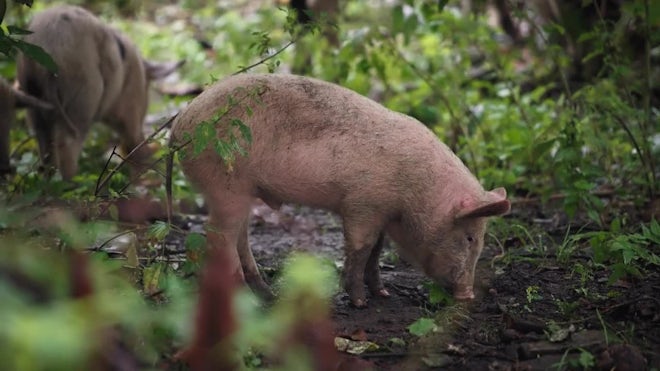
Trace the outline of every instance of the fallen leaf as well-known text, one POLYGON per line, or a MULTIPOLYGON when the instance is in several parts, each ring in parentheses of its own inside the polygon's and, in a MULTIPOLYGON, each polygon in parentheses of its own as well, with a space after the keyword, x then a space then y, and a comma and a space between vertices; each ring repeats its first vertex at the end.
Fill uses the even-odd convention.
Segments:
POLYGON ((570 335, 572 333, 575 331, 575 327, 571 324, 569 327, 561 328, 557 328, 553 329, 551 333, 549 334, 548 339, 551 342, 561 342, 567 339, 570 335))
POLYGON ((366 341, 355 341, 348 339, 340 337, 335 337, 334 342, 337 350, 351 354, 361 354, 368 351, 374 351, 379 349, 378 345, 372 342, 366 341))
POLYGON ((149 295, 154 293, 159 290, 159 282, 162 265, 160 264, 155 264, 144 268, 143 273, 143 289, 145 293, 149 295))

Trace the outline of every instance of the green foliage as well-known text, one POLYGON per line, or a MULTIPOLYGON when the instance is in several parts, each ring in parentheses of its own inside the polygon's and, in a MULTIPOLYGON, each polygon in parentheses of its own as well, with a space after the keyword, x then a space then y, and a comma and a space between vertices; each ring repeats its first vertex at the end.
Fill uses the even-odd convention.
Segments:
POLYGON ((561 359, 555 366, 558 370, 569 368, 572 369, 577 369, 588 370, 593 369, 596 364, 596 357, 592 353, 587 350, 583 348, 579 348, 575 349, 571 348, 566 350, 561 359), (578 351, 579 353, 578 357, 573 358, 569 358, 569 353, 574 351, 578 351))
POLYGON ((281 370, 296 369, 307 370, 311 369, 309 354, 292 348, 283 358, 281 345, 286 341, 292 330, 299 326, 306 328, 319 325, 327 317, 331 298, 338 288, 338 278, 333 267, 312 256, 305 254, 297 254, 290 257, 282 271, 280 298, 269 311, 265 311, 249 292, 241 292, 236 298, 236 312, 239 316, 239 325, 240 331, 236 333, 234 341, 246 362, 246 366, 260 364, 254 355, 261 354, 273 356, 284 360, 281 370))
POLYGON ((454 301, 453 296, 442 286, 435 283, 430 283, 426 285, 426 286, 429 291, 429 301, 431 304, 448 305, 453 305, 454 301))
POLYGON ((527 303, 530 304, 535 301, 542 299, 542 297, 539 292, 540 288, 537 286, 528 286, 525 291, 526 291, 526 295, 527 303))
MULTIPOLYGON (((569 58, 562 48, 551 45, 535 60, 526 60, 519 50, 505 52, 482 17, 466 17, 448 8, 450 4, 407 1, 390 7, 374 8, 367 4, 346 3, 344 21, 338 29, 343 42, 337 50, 330 49, 318 33, 318 24, 312 27, 312 32, 298 33, 289 12, 262 8, 245 20, 236 8, 218 9, 194 3, 183 4, 182 12, 196 15, 195 33, 182 21, 173 21, 165 30, 156 22, 112 22, 120 29, 132 36, 146 56, 158 59, 187 59, 182 71, 188 81, 205 82, 234 72, 294 41, 304 49, 279 54, 275 59, 253 69, 277 70, 279 65, 292 63, 302 51, 310 56, 306 63, 310 74, 346 86, 364 94, 374 94, 388 107, 417 117, 430 127, 455 150, 486 185, 503 185, 522 194, 537 194, 545 198, 562 191, 566 210, 570 215, 587 210, 592 220, 602 224, 603 204, 592 192, 602 184, 612 184, 618 189, 634 186, 648 191, 627 193, 620 196, 636 199, 654 190, 653 120, 657 120, 657 112, 646 113, 637 97, 644 94, 644 77, 622 50, 615 46, 622 31, 608 27, 585 31, 580 42, 590 44, 599 56, 608 56, 598 79, 573 91, 547 79, 553 66, 564 67, 569 58), (213 48, 212 64, 195 38, 207 41, 213 48), (538 82, 532 90, 522 88, 531 80, 538 82), (520 62, 528 63, 528 68, 521 69, 520 62), (474 62, 477 57, 483 60, 480 65, 474 62)), ((211 122, 198 128, 197 149, 210 145, 229 163, 246 148, 240 144, 243 133, 215 143, 211 122)), ((626 13, 644 20, 643 6, 626 7, 626 13)), ((100 157, 84 155, 83 165, 100 157)), ((561 31, 562 24, 551 25, 561 31)))
POLYGON ((655 219, 647 225, 641 225, 640 231, 633 233, 624 233, 621 228, 621 219, 615 219, 612 223, 609 231, 601 231, 585 233, 582 237, 588 239, 594 253, 594 261, 599 264, 607 264, 612 271, 609 281, 613 282, 626 276, 641 277, 643 268, 654 266, 660 266, 660 225, 655 219))
MULTIPOLYGON (((7 57, 14 57, 18 51, 22 52, 28 57, 40 64, 53 73, 57 73, 57 66, 51 57, 41 47, 21 40, 18 36, 30 34, 28 31, 13 25, 6 26, 2 25, 7 7, 6 0, 0 0, 0 32, 0 53, 7 57)), ((32 1, 15 1, 28 6, 32 6, 32 1)))
MULTIPOLYGON (((210 146, 218 154, 230 171, 236 159, 236 154, 247 156, 247 148, 252 142, 251 130, 238 117, 224 117, 230 114, 235 114, 235 109, 242 109, 248 118, 253 114, 250 104, 261 104, 259 96, 262 92, 262 88, 258 87, 250 90, 243 88, 237 89, 235 93, 229 96, 227 103, 216 112, 210 119, 201 122, 196 126, 192 135, 186 132, 183 137, 184 143, 178 145, 178 150, 188 145, 192 145, 192 155, 197 156, 210 146)), ((187 156, 188 152, 183 151, 182 156, 187 156)))
MULTIPOLYGON (((340 84, 376 99, 389 108, 417 117, 448 144, 487 187, 503 185, 514 195, 539 197, 543 202, 558 195, 568 216, 587 215, 600 230, 576 234, 567 229, 556 255, 559 262, 570 263, 583 284, 578 290, 588 295, 585 283, 592 280, 597 269, 609 269, 611 280, 643 276, 645 270, 659 265, 660 228, 656 220, 631 231, 625 215, 608 221, 613 205, 605 205, 594 192, 604 185, 615 190, 613 197, 641 206, 657 195, 658 163, 658 110, 650 105, 653 70, 639 61, 649 61, 651 48, 657 48, 660 33, 647 32, 645 38, 650 47, 641 55, 631 54, 621 40, 626 28, 601 19, 593 29, 576 30, 569 24, 547 24, 548 39, 544 47, 509 48, 500 43, 484 14, 464 15, 456 10, 456 2, 407 0, 376 8, 371 2, 346 1, 338 26, 340 45, 335 49, 319 36, 319 23, 304 30, 294 24, 292 13, 265 6, 246 15, 236 6, 184 1, 177 16, 169 14, 166 6, 145 1, 142 14, 134 1, 113 2, 84 1, 101 12, 101 17, 132 37, 145 56, 152 59, 186 59, 181 75, 184 80, 204 85, 238 71, 280 72, 302 66, 307 74, 340 84), (571 81, 574 59, 553 35, 571 37, 587 49, 580 62, 595 67, 589 81, 571 81), (588 246, 593 252, 593 261, 571 262, 574 253, 588 246), (116 4, 136 11, 130 21, 120 20, 116 4), (203 49, 201 40, 212 48, 203 49)), ((196 274, 204 262, 205 236, 192 232, 185 237, 186 259, 179 271, 161 255, 140 260, 137 283, 123 278, 121 264, 97 254, 90 269, 95 281, 94 310, 67 296, 67 263, 58 248, 87 247, 101 234, 102 225, 73 223, 51 235, 34 234, 30 216, 14 219, 14 211, 38 201, 56 199, 81 201, 93 207, 99 199, 92 196, 101 170, 105 168, 111 132, 95 126, 81 157, 81 172, 72 185, 37 173, 36 142, 23 130, 12 130, 11 139, 16 174, 8 178, 1 199, 8 201, 0 209, 0 245, 23 247, 0 252, 10 256, 0 266, 16 266, 52 292, 52 302, 45 306, 36 305, 19 289, 0 279, 0 317, 10 319, 0 332, 0 356, 16 368, 84 369, 101 325, 117 326, 127 330, 122 335, 152 366, 161 354, 186 341, 191 328, 190 285, 177 276, 196 274), (152 298, 167 296, 154 306, 136 293, 140 292, 152 298)), ((335 271, 308 258, 302 258, 288 266, 280 284, 284 300, 265 312, 251 294, 242 292, 235 298, 241 326, 235 340, 247 368, 263 367, 262 355, 277 352, 278 336, 310 314, 327 312, 328 297, 337 290, 335 271)), ((229 114, 236 108, 249 119, 260 92, 240 91, 186 139, 194 156, 211 147, 230 169, 238 157, 247 155, 252 138, 247 123, 229 114)), ((553 242, 545 231, 508 219, 498 233, 517 240, 545 258, 553 242)), ((21 41, 22 28, 1 25, 0 54, 11 57, 20 51, 54 70, 54 64, 41 50, 21 41)), ((625 3, 622 20, 641 30, 657 25, 658 7, 646 11, 641 0, 625 3)), ((156 223, 147 229, 148 244, 139 247, 153 253, 154 245, 176 229, 165 223, 156 223)), ((421 318, 409 326, 410 333, 421 337, 440 328, 432 318, 421 318)), ((129 174, 123 171, 113 177, 108 187, 111 197, 122 196, 129 174)), ((430 285, 428 298, 432 304, 452 304, 451 296, 437 285, 430 285)), ((194 198, 193 192, 178 170, 173 181, 177 198, 194 198)), ((159 99, 151 105, 151 112, 177 109, 187 98, 159 99)), ((285 362, 290 368, 310 366, 306 354, 294 351, 285 362)), ((582 350, 572 367, 593 368, 593 355, 582 350)), ((540 299, 541 287, 529 286, 525 292, 528 305, 540 299)), ((4 21, 25 24, 11 8, 4 21)), ((167 153, 166 135, 160 135, 160 155, 167 153)), ((573 312, 573 305, 557 301, 560 311, 573 312)), ((12 72, 11 62, 2 61, 1 70, 12 72)), ((2 23, 6 1, 0 0, 0 19, 2 23)), ((48 2, 36 2, 37 9, 52 5, 48 2)), ((529 22, 525 14, 515 15, 529 22)))
POLYGON ((408 326, 408 329, 410 333, 416 336, 423 336, 438 329, 438 327, 433 318, 429 318, 421 317, 415 321, 415 322, 408 326))
POLYGON ((163 241, 168 234, 170 233, 171 227, 169 224, 161 221, 157 221, 149 227, 149 235, 158 241, 163 241))
POLYGON ((129 345, 145 363, 154 366, 159 360, 159 356, 173 340, 180 341, 185 339, 185 325, 189 319, 191 296, 189 290, 182 290, 179 282, 171 282, 168 294, 171 304, 154 307, 147 303, 125 277, 125 270, 118 261, 108 260, 102 253, 86 257, 80 252, 71 250, 71 246, 87 246, 99 233, 100 225, 84 224, 72 225, 60 216, 48 219, 44 214, 39 218, 26 214, 9 211, 0 216, 1 223, 4 227, 0 232, 0 273, 0 317, 4 318, 0 333, 0 353, 5 368, 19 370, 42 369, 54 370, 85 369, 97 364, 110 347, 118 346, 117 341, 129 345), (61 225, 38 226, 33 221, 34 233, 18 227, 23 220, 41 220, 43 224, 50 220, 61 225), (55 240, 63 237, 60 247, 64 252, 51 248, 55 240), (162 341, 166 333, 169 341, 162 341), (82 259, 73 259, 79 255, 82 259))

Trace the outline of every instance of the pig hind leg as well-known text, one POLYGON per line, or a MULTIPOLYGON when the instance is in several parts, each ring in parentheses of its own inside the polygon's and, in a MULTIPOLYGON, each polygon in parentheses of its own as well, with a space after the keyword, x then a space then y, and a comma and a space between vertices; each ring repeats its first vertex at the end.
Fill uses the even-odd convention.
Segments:
POLYGON ((389 293, 385 288, 381 278, 379 263, 380 256, 384 246, 384 233, 381 232, 375 245, 371 252, 366 265, 364 276, 364 282, 366 283, 369 290, 372 295, 378 295, 384 297, 390 297, 389 293))
POLYGON ((381 226, 376 220, 362 216, 354 216, 348 217, 344 216, 344 231, 346 243, 345 249, 346 253, 346 258, 344 266, 344 286, 353 305, 359 308, 366 306, 366 296, 364 286, 366 268, 379 237, 381 226))
POLYGON ((70 180, 77 174, 79 158, 82 151, 85 139, 94 119, 94 110, 92 102, 100 100, 100 93, 93 92, 87 95, 79 94, 58 114, 58 119, 52 129, 54 139, 53 146, 56 164, 64 180, 70 180), (71 125, 75 125, 75 132, 72 130, 71 125))
POLYGON ((275 296, 269 286, 263 280, 256 263, 248 243, 248 220, 247 217, 242 227, 238 237, 237 249, 246 283, 256 294, 266 301, 270 301, 274 300, 275 296))
POLYGON ((55 154, 54 147, 54 126, 52 121, 43 113, 38 110, 33 108, 28 110, 27 115, 30 125, 35 133, 39 149, 39 153, 41 161, 41 168, 49 174, 55 164, 54 158, 55 154))
MULTIPOLYGON (((117 132, 121 141, 121 148, 124 156, 128 155, 134 149, 145 140, 143 128, 143 123, 144 113, 139 104, 134 104, 130 106, 124 106, 116 118, 117 124, 114 128, 117 132)), ((153 151, 145 142, 131 157, 128 161, 132 168, 133 173, 133 177, 137 177, 143 172, 148 170, 148 161, 153 151)))

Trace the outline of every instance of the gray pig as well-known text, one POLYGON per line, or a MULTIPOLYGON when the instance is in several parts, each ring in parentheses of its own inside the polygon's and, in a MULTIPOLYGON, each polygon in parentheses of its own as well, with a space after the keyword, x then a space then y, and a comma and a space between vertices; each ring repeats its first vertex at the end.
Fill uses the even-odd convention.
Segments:
POLYGON ((389 110, 371 100, 345 88, 315 79, 291 75, 241 74, 216 83, 196 98, 175 119, 172 130, 172 145, 183 146, 181 164, 184 172, 192 183, 204 196, 210 210, 208 241, 210 247, 224 249, 232 253, 237 277, 244 278, 253 289, 265 291, 267 286, 261 278, 247 243, 248 218, 252 201, 258 197, 274 209, 285 203, 296 203, 327 209, 339 214, 343 219, 345 242, 344 286, 353 304, 358 307, 366 306, 365 283, 373 295, 389 296, 381 280, 378 264, 380 248, 374 248, 383 230, 398 244, 403 255, 422 267, 425 273, 440 283, 452 287, 456 299, 472 299, 475 265, 483 247, 487 217, 506 214, 511 208, 503 188, 486 191, 455 154, 421 123, 410 117, 389 110), (210 145, 195 156, 189 143, 200 123, 216 122, 216 134, 225 140, 231 135, 241 138, 234 130, 237 118, 251 129, 252 143, 242 142, 248 153, 226 163, 210 145))
MULTIPOLYGON (((42 161, 46 166, 53 165, 59 169, 63 179, 69 180, 77 173, 79 156, 93 121, 102 121, 110 126, 119 134, 123 153, 128 153, 145 139, 142 124, 148 105, 148 85, 150 80, 166 76, 181 64, 157 64, 145 61, 140 55, 134 44, 124 35, 103 23, 93 15, 80 7, 64 5, 50 8, 34 16, 28 27, 33 33, 25 37, 25 41, 42 47, 54 59, 59 71, 54 75, 33 60, 21 55, 18 61, 18 79, 23 90, 54 105, 56 111, 47 114, 40 110, 28 109, 28 120, 36 133, 42 161)), ((144 145, 133 157, 135 169, 142 170, 152 151, 144 145)))
POLYGON ((54 108, 48 103, 31 96, 11 86, 4 79, 0 78, 0 176, 11 172, 9 143, 10 141, 10 131, 15 115, 15 108, 30 107, 36 110, 44 110, 46 113, 54 108))

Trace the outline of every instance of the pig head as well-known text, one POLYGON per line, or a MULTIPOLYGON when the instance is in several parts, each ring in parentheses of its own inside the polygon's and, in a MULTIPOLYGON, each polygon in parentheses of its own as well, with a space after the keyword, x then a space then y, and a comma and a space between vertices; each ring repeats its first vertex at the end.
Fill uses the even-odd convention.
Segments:
MULTIPOLYGON (((77 173, 79 156, 93 121, 102 121, 116 131, 120 138, 122 151, 128 153, 144 140, 142 124, 148 107, 148 84, 151 79, 162 77, 172 72, 179 64, 161 65, 143 60, 133 43, 124 35, 101 22, 98 18, 80 7, 64 5, 50 8, 34 16, 28 27, 32 34, 26 36, 25 41, 42 47, 53 59, 58 67, 57 73, 51 73, 36 62, 23 55, 19 57, 17 68, 21 88, 28 93, 52 104, 55 108, 54 112, 46 113, 42 110, 28 109, 28 119, 36 135, 43 164, 47 166, 56 166, 65 180, 69 180, 77 173)), ((134 154, 132 164, 136 170, 143 170, 151 150, 144 146, 134 154)))
POLYGON ((29 107, 35 110, 41 110, 47 112, 52 110, 52 105, 25 93, 13 87, 5 80, 0 77, 0 176, 7 174, 11 172, 10 161, 10 131, 15 115, 15 108, 29 107))
MULTIPOLYGON (((476 264, 484 246, 484 239, 488 217, 506 214, 510 211, 510 201, 506 199, 506 192, 504 188, 497 188, 491 191, 484 191, 476 188, 458 187, 459 183, 455 185, 448 184, 444 190, 437 193, 436 202, 441 199, 450 200, 436 210, 431 218, 436 223, 424 227, 425 221, 397 221, 389 223, 386 229, 390 236, 397 242, 400 254, 413 264, 420 266, 426 274, 440 284, 452 290, 455 298, 459 300, 469 300, 475 298, 473 286, 476 264), (419 233, 421 229, 429 228, 427 233, 419 233)), ((417 217, 409 216, 412 220, 417 217)))

